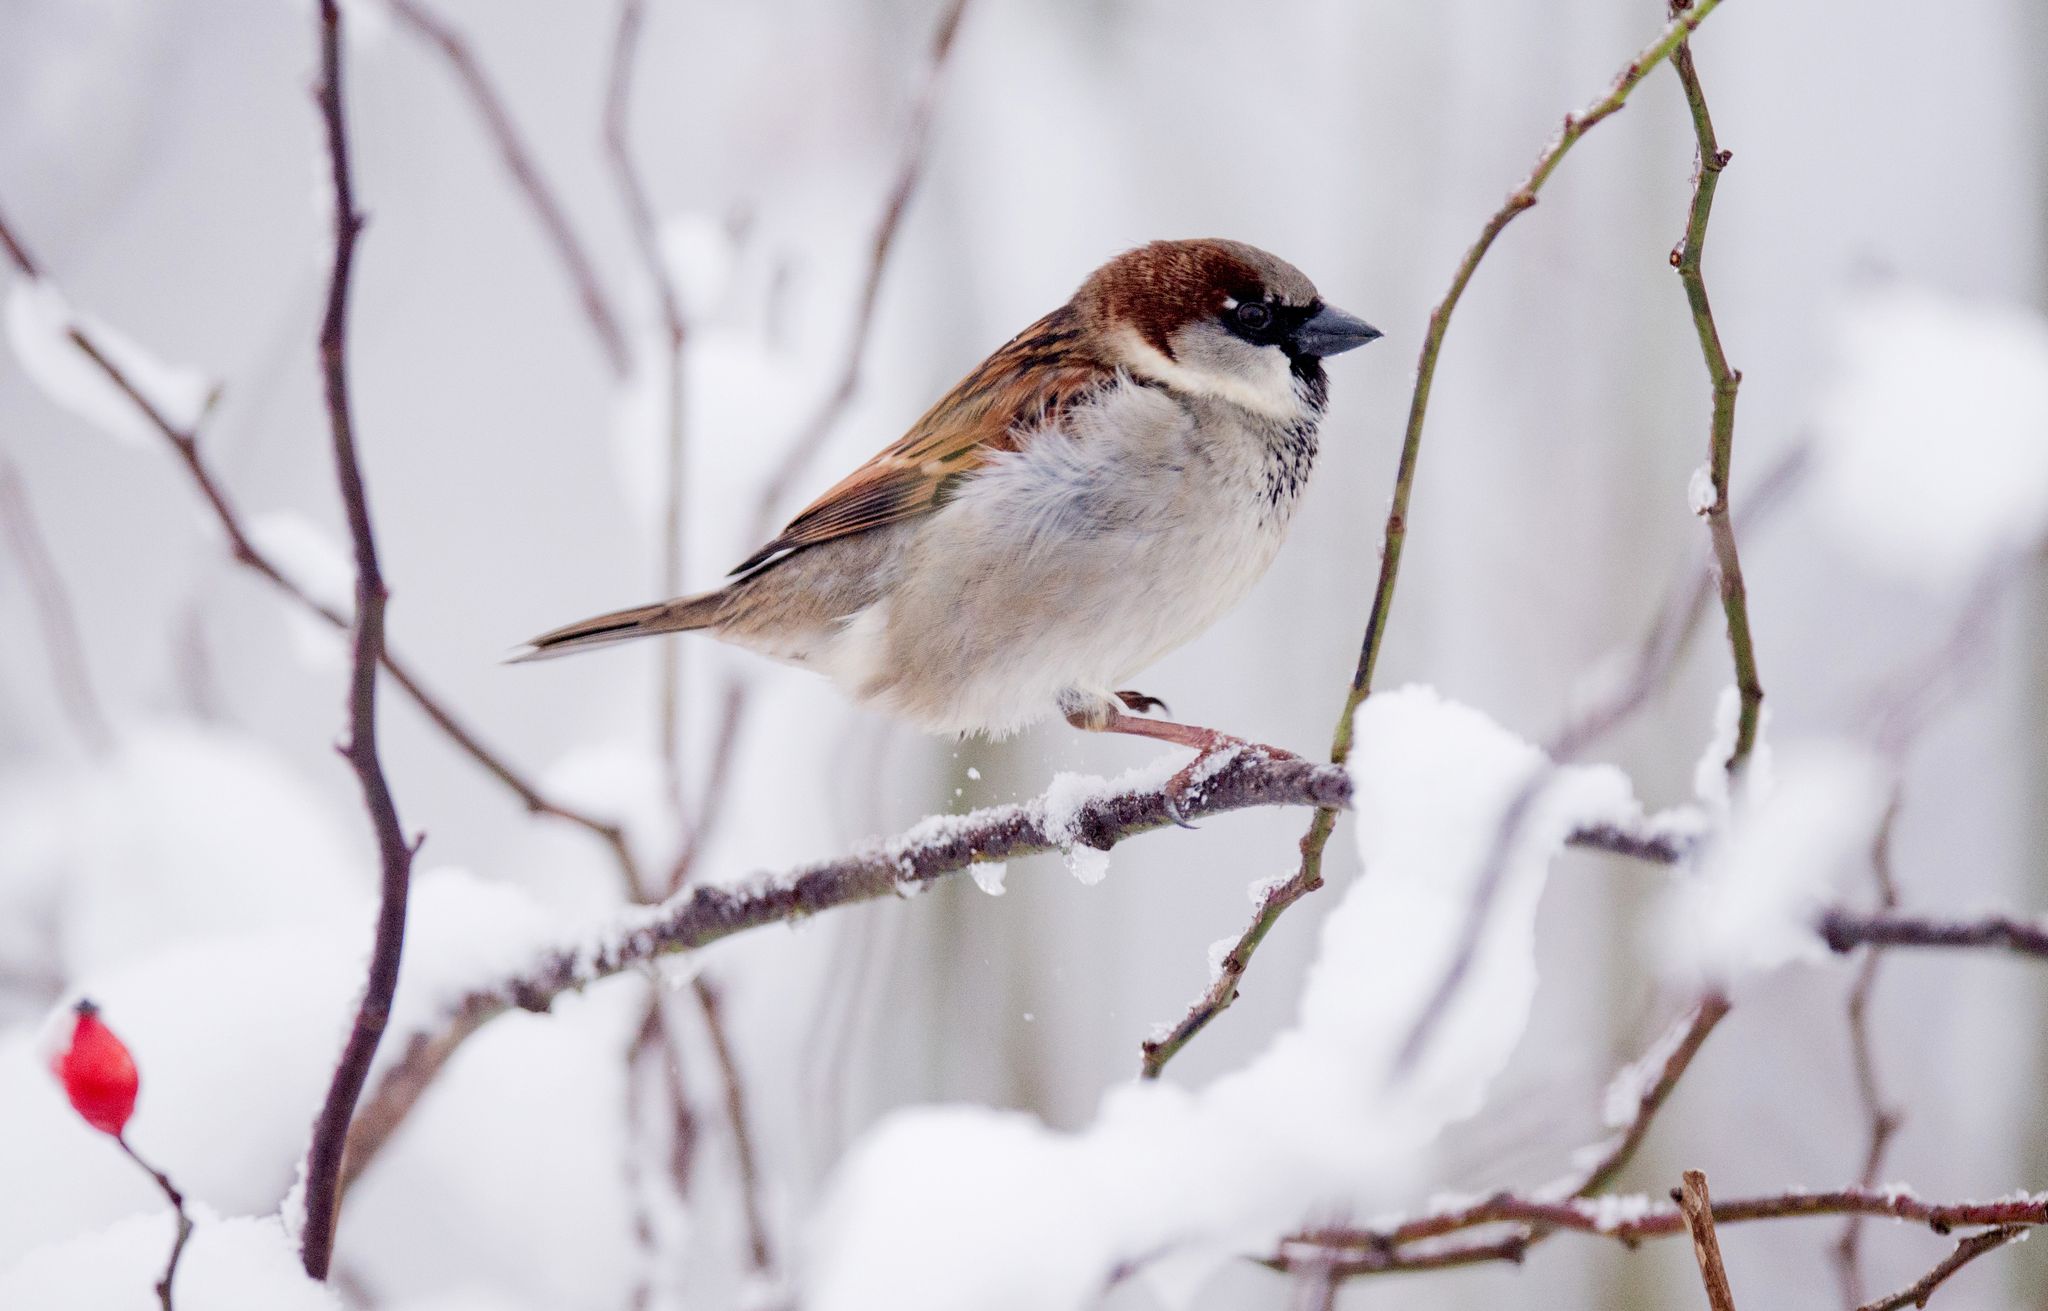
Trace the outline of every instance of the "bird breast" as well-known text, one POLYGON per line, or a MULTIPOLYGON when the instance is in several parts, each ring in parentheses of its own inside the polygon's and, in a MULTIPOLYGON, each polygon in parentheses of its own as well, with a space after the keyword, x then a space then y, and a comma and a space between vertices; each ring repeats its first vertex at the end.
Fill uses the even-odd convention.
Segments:
POLYGON ((1315 414, 1292 424, 1263 419, 1232 405, 1121 379, 1089 404, 1070 409, 1060 425, 1033 432, 963 483, 953 500, 907 533, 884 600, 847 623, 829 671, 855 695, 875 700, 935 731, 1004 733, 1048 715, 1065 689, 1105 690, 1200 633, 1243 596, 1276 554, 1314 451, 1315 414))

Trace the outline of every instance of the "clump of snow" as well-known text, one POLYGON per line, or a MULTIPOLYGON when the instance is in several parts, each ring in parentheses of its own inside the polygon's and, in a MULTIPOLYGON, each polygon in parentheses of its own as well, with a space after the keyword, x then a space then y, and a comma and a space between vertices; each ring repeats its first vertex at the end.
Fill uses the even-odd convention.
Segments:
MULTIPOLYGON (((1470 709, 1444 702, 1426 688, 1376 694, 1359 711, 1354 763, 1360 845, 1367 872, 1326 919, 1295 1023, 1246 1066, 1197 1091, 1155 1081, 1111 1089, 1086 1131, 1060 1134, 1021 1114, 967 1107, 922 1107, 888 1116, 849 1154, 822 1209, 806 1306, 828 1311, 871 1307, 1048 1311, 1092 1305, 1111 1272, 1128 1262, 1167 1260, 1173 1283, 1188 1291, 1230 1253, 1261 1249, 1310 1214, 1357 1214, 1408 1192, 1422 1175, 1426 1149, 1446 1125, 1471 1113, 1521 1035, 1534 986, 1534 910, 1548 864, 1577 825, 1628 822, 1640 814, 1624 778, 1609 768, 1559 769, 1531 811, 1510 857, 1500 896, 1464 988, 1427 1055, 1405 1080, 1389 1079, 1408 1028, 1456 949, 1475 882, 1506 808, 1535 770, 1549 768, 1541 754, 1470 709)), ((1065 814, 1090 787, 1065 783, 1048 811, 1065 814)))
POLYGON ((1693 471, 1688 481, 1687 492, 1688 507, 1695 516, 1703 516, 1711 511, 1718 498, 1709 465, 1703 463, 1693 471))
POLYGON ((1609 1233, 1651 1218, 1672 1209, 1670 1203, 1656 1201, 1643 1194, 1608 1194, 1578 1201, 1575 1206, 1589 1218, 1598 1232, 1609 1233))
POLYGON ((979 781, 982 776, 978 768, 970 766, 966 771, 967 778, 974 781, 979 781))
MULTIPOLYGON (((346 618, 354 613, 355 566, 338 539, 303 515, 292 511, 271 511, 252 517, 247 528, 251 542, 313 600, 346 618)), ((308 667, 318 670, 338 668, 346 658, 348 646, 347 632, 295 606, 280 607, 295 651, 308 667)))
MULTIPOLYGON (((1107 875, 1110 853, 1087 846, 1082 840, 1082 814, 1091 804, 1121 793, 1162 788, 1185 763, 1185 756, 1175 752, 1110 778, 1066 772, 1056 774, 1042 800, 1042 828, 1047 837, 1060 847, 1066 866, 1081 883, 1093 886, 1107 875)), ((1203 782, 1213 775, 1214 768, 1200 775, 1203 782)))
POLYGON ((1005 891, 1006 864, 1002 862, 977 862, 969 866, 969 873, 981 891, 991 896, 1001 896, 1005 891))
POLYGON ((2000 553, 2029 548, 2048 534, 2048 320, 2018 305, 1960 300, 1921 288, 1893 286, 1861 293, 1847 305, 1842 326, 1839 374, 1819 410, 1814 494, 1823 523, 1874 566, 1932 589, 1964 585, 2000 553))
POLYGON ((52 402, 121 441, 139 447, 160 447, 165 440, 138 406, 72 341, 72 331, 81 331, 174 428, 190 432, 203 417, 215 389, 213 383, 196 370, 162 362, 132 340, 107 325, 73 310, 59 289, 44 278, 22 278, 9 294, 5 313, 7 337, 24 370, 52 402))
POLYGON ((1724 983, 1795 961, 1822 959, 1827 953, 1813 926, 1842 873, 1867 854, 1888 799, 1884 771, 1866 750, 1835 743, 1803 743, 1783 751, 1771 774, 1752 773, 1723 830, 1708 842, 1696 875, 1676 888, 1666 916, 1662 960, 1677 974, 1703 976, 1724 983))
MULTIPOLYGON (((167 1207, 157 1213, 132 1216, 98 1232, 42 1247, 0 1272, 0 1306, 37 1311, 154 1311, 160 1304, 154 1287, 162 1275, 173 1236, 173 1221, 167 1207)), ((215 1219, 199 1216, 179 1263, 172 1292, 180 1311, 340 1311, 343 1303, 331 1289, 305 1275, 296 1251, 275 1218, 215 1219)))
POLYGON ((52 779, 0 815, 0 887, 11 896, 0 904, 6 919, 57 927, 55 939, 62 972, 69 977, 108 968, 179 941, 293 925, 320 926, 357 904, 368 883, 356 842, 321 796, 266 745, 233 731, 182 724, 145 724, 129 729, 113 754, 73 776, 52 779))
MULTIPOLYGON (((1694 768, 1694 790, 1709 826, 1727 824, 1733 804, 1731 780, 1727 765, 1737 744, 1741 703, 1738 689, 1731 686, 1724 688, 1716 704, 1713 731, 1694 768)), ((1771 712, 1767 705, 1760 709, 1756 737, 1739 776, 1744 794, 1752 797, 1768 793, 1773 785, 1773 755, 1768 734, 1771 712)))

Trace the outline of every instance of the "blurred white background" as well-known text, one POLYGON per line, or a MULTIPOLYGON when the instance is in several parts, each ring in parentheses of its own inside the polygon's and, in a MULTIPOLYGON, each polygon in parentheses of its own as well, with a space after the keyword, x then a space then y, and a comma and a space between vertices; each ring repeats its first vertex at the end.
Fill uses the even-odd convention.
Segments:
MULTIPOLYGON (((927 167, 888 265, 859 391, 783 515, 898 433, 944 388, 1113 253, 1157 236, 1230 235, 1281 253, 1387 338, 1334 364, 1323 457, 1286 551, 1246 605, 1140 683, 1187 718, 1320 755, 1356 656, 1421 331, 1458 258, 1568 110, 1583 106, 1664 21, 1655 2, 971 0, 938 97, 927 167)), ((400 648, 496 748, 598 811, 658 815, 654 648, 513 668, 499 658, 532 632, 657 594, 661 470, 656 307, 601 147, 614 6, 446 0, 434 10, 470 40, 626 317, 642 380, 614 377, 553 254, 442 59, 369 0, 355 7, 350 88, 364 233, 352 332, 359 431, 400 648)), ((374 864, 339 736, 344 660, 233 562, 167 450, 108 438, 0 354, 0 454, 18 466, 68 593, 118 754, 96 758, 62 714, 23 571, 0 562, 0 1062, 0 1107, 27 1105, 31 1037, 59 995, 234 929, 326 926, 370 893, 374 864), (235 759, 202 773, 195 732, 235 759)), ((1584 697, 1589 673, 1633 645, 1705 539, 1685 490, 1706 449, 1708 386, 1669 251, 1683 230, 1694 144, 1676 79, 1664 68, 1576 150, 1479 271, 1443 352, 1380 686, 1425 682, 1539 741, 1584 697)), ((0 0, 0 208, 74 304, 224 385, 203 445, 246 515, 295 514, 343 542, 312 345, 328 256, 307 5, 276 0, 0 0)), ((1105 1089, 1134 1075, 1140 1039, 1200 991, 1209 943, 1242 927, 1246 884, 1291 869, 1304 815, 1261 810, 1120 846, 1105 883, 1083 887, 1050 856, 1014 866, 999 900, 966 882, 733 940, 696 962, 722 985, 751 1110, 777 1266, 801 1273, 810 1214, 848 1143, 892 1106, 959 1099, 1085 1126, 1105 1089)), ((2032 306, 2043 297, 2048 21, 2022 0, 1729 3, 1694 43, 1729 165, 1705 260, 1725 343, 1742 371, 1734 495, 1807 433, 1831 383, 1842 302, 1875 282, 2032 306)), ((651 3, 632 107, 632 140, 688 304, 685 589, 708 586, 752 548, 760 482, 834 382, 939 15, 930 0, 651 3)), ((382 1308, 624 1307, 637 1281, 622 1058, 638 1006, 626 980, 480 1037, 349 1201, 340 1248, 352 1296, 382 1308)), ((688 778, 702 779, 726 676, 750 687, 730 807, 700 865, 718 881, 832 854, 933 812, 1038 794, 1056 769, 1114 772, 1157 752, 1052 726, 1005 745, 934 743, 856 713, 811 678, 697 643, 683 647, 688 778)), ((1599 1087, 1684 1000, 1658 986, 1646 871, 1616 859, 1567 855, 1543 903, 1535 1021, 1485 1114, 1444 1144, 1436 1185, 1474 1192, 1544 1177, 1598 1129, 1599 1087)), ((2039 1109, 2043 976, 2007 959, 1909 956, 1877 991, 1882 1072, 1909 1117, 1886 1175, 1946 1198, 2048 1185, 2048 1122, 2039 1109)), ((2001 616, 1960 697, 1910 753, 1896 861, 1909 905, 2039 907, 2048 803, 2048 593, 2037 567, 2001 616)), ((1693 1164, 1727 1194, 1854 1179, 1864 1150, 1841 1008, 1852 971, 1838 962, 1753 984, 1665 1114, 1629 1181, 1657 1195, 1693 1164)), ((1778 735, 1864 733, 1875 689, 1946 636, 1962 594, 1886 580, 1793 497, 1742 542, 1762 674, 1778 735)), ((394 695, 383 756, 423 861, 527 889, 572 925, 619 896, 604 848, 573 828, 531 817, 394 695)), ((1339 1305, 1692 1307, 1700 1292, 1683 1242, 1637 1251, 1565 1236, 1513 1267, 1356 1283, 1339 1305)), ((0 1127, 0 1264, 149 1205, 97 1141, 26 1142, 0 1127)), ((223 1213, 275 1209, 317 1089, 277 1093, 280 1150, 251 1148, 217 1098, 203 1139, 152 1114, 149 1061, 137 1131, 223 1213)), ((706 1140, 673 1258, 693 1307, 730 1304, 743 1266, 729 1145, 700 1031, 684 1043, 706 1140)), ((1684 800, 1728 663, 1713 614, 1675 681, 1600 757, 1624 765, 1653 806, 1684 800)), ((1232 1008, 1168 1073, 1193 1087, 1240 1065, 1292 1016, 1327 891, 1281 922, 1232 1008)), ((1721 1240, 1748 1307, 1832 1305, 1833 1220, 1731 1228, 1721 1240)), ((1948 1309, 2048 1305, 2048 1268, 2026 1248, 1987 1260, 1940 1295, 1948 1309)), ((251 965, 233 996, 198 964, 191 995, 229 1049, 273 975, 251 965)), ((1905 1282, 1946 1249, 1890 1225, 1866 1236, 1873 1291, 1905 1282)), ((1223 1272, 1202 1306, 1292 1306, 1289 1283, 1246 1263, 1223 1272)), ((1333 886, 1357 872, 1352 843, 1331 845, 1333 886)))

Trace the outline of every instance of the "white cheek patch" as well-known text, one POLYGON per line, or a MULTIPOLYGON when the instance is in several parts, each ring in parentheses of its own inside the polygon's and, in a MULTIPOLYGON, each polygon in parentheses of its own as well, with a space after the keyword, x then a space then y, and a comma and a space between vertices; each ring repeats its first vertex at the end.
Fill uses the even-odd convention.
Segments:
POLYGON ((1121 344, 1131 372, 1188 393, 1214 397, 1282 422, 1292 422, 1303 416, 1303 405, 1290 364, 1284 352, 1277 347, 1259 347, 1252 355, 1247 368, 1228 372, 1191 369, 1171 359, 1132 330, 1126 329, 1121 344))

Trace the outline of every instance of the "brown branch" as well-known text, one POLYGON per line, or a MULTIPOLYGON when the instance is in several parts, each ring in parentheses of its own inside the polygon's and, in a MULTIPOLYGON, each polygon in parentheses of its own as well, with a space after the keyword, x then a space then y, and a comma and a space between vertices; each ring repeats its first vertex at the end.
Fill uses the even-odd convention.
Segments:
MULTIPOLYGON (((671 1116, 666 1164, 667 1183, 678 1199, 688 1199, 692 1187, 699 1130, 683 1081, 678 1048, 665 1021, 664 988, 658 981, 650 988, 641 1023, 627 1054, 627 1148, 625 1166, 630 1181, 638 1179, 644 1156, 641 1146, 649 1117, 645 1103, 652 1098, 644 1086, 651 1078, 658 1082, 671 1116)), ((633 1223, 636 1240, 647 1254, 647 1271, 651 1274, 661 1258, 657 1248, 658 1237, 650 1210, 644 1204, 636 1206, 633 1223)), ((640 1278, 628 1302, 633 1311, 647 1311, 655 1304, 655 1290, 649 1277, 640 1278)))
POLYGON ((314 1129, 305 1167, 305 1218, 301 1256, 308 1275, 325 1280, 331 1263, 340 1197, 340 1177, 350 1122, 384 1031, 399 979, 414 845, 405 836, 378 754, 375 704, 387 598, 356 446, 348 379, 347 340, 349 298, 356 242, 363 221, 355 206, 343 97, 342 34, 338 0, 319 0, 320 69, 317 96, 324 124, 335 206, 333 266, 318 344, 338 484, 353 544, 356 570, 355 615, 345 754, 358 777, 377 844, 381 874, 377 925, 363 995, 314 1129))
MULTIPOLYGON (((451 1054, 482 1025, 511 1009, 546 1010, 560 994, 669 954, 685 952, 763 925, 796 921, 845 905, 914 892, 979 862, 1000 861, 1081 845, 1104 850, 1127 838, 1172 824, 1161 785, 1106 793, 1058 817, 1049 816, 1044 799, 926 820, 903 835, 855 853, 736 885, 696 883, 655 908, 634 908, 616 927, 590 942, 548 953, 525 972, 453 1001, 436 1029, 413 1034, 363 1111, 350 1151, 351 1176, 364 1168, 451 1054)), ((1235 757, 1183 806, 1190 819, 1255 807, 1294 805, 1347 807, 1351 781, 1341 769, 1294 759, 1275 760, 1252 751, 1235 757)))
POLYGON ((722 699, 719 725, 706 777, 693 810, 689 828, 670 871, 667 892, 672 896, 686 885, 706 844, 723 816, 737 757, 737 747, 747 699, 746 685, 736 677, 728 680, 722 699))
POLYGON ((947 0, 934 35, 927 74, 914 106, 895 180, 869 245, 869 259, 846 353, 836 383, 810 421, 802 428, 763 487, 756 509, 755 537, 765 537, 774 527, 778 510, 819 453, 857 393, 869 346, 883 279, 905 217, 924 170, 943 79, 967 5, 967 0, 947 0))
POLYGON ((0 456, 0 526, 22 572, 38 621, 58 702, 89 754, 104 755, 113 745, 114 733, 92 685, 91 672, 69 595, 41 529, 19 469, 10 461, 0 456))
POLYGON ((760 1199, 761 1181, 744 1095, 744 1086, 723 1019, 722 1000, 715 988, 700 975, 691 983, 722 1080, 729 1128, 732 1134, 742 1208, 752 1269, 759 1275, 773 1270, 774 1262, 760 1199))
MULTIPOLYGON (((1332 1252, 1348 1253, 1333 1264, 1341 1275, 1353 1276, 1416 1268, 1404 1259, 1413 1250, 1427 1255, 1431 1268, 1502 1258, 1512 1249, 1517 1261, 1541 1233, 1568 1232, 1611 1239, 1627 1247, 1688 1232, 1680 1205, 1639 1195, 1560 1199, 1500 1193, 1483 1200, 1368 1229, 1328 1228, 1291 1238, 1281 1253, 1266 1263, 1286 1270, 1308 1261, 1328 1262, 1332 1252), (1517 1227, 1506 1248, 1497 1237, 1486 1237, 1482 1248, 1461 1248, 1433 1242, 1453 1235, 1504 1225, 1517 1227)), ((1928 1203, 1905 1191, 1846 1188, 1822 1192, 1794 1191, 1711 1203, 1711 1217, 1716 1225, 1846 1215, 1885 1217, 1924 1224, 1937 1234, 1981 1226, 2030 1228, 2048 1223, 2048 1195, 2023 1195, 1987 1202, 1928 1203)))
POLYGON ((1998 948, 2033 957, 2048 957, 2048 924, 1996 914, 1969 919, 1942 919, 1894 911, 1860 912, 1834 907, 1823 913, 1817 931, 1833 951, 1844 954, 1860 946, 1879 947, 1998 948))
POLYGON ((2025 1236, 2029 1228, 2023 1225, 2011 1225, 1978 1233, 1962 1239, 1952 1253, 1920 1279, 1893 1294, 1865 1304, 1857 1311, 1899 1311, 1908 1306, 1924 1308, 1939 1285, 1976 1258, 2025 1236))
MULTIPOLYGON (((306 612, 341 630, 351 627, 351 618, 314 598, 251 540, 236 507, 204 458, 196 432, 170 420, 162 408, 140 390, 87 332, 74 326, 69 335, 72 343, 169 443, 224 534, 231 559, 260 577, 306 612)), ((448 740, 519 800, 529 813, 550 816, 585 830, 603 841, 623 868, 634 864, 620 824, 592 816, 546 795, 453 714, 443 699, 425 687, 413 670, 386 646, 378 652, 382 669, 448 740)), ((23 272, 36 267, 19 240, 0 220, 0 238, 23 272)))
MULTIPOLYGON (((1607 93, 1576 115, 1566 115, 1561 132, 1542 150, 1528 175, 1488 221, 1455 270, 1450 287, 1431 315, 1421 352, 1383 540, 1378 579, 1357 665, 1333 734, 1331 760, 1341 765, 1351 753, 1354 713, 1369 694, 1384 637, 1406 537, 1407 519, 1433 378, 1451 317, 1480 263, 1500 234, 1518 215, 1536 205, 1539 192, 1568 151, 1598 123, 1620 110, 1647 74, 1718 6, 1721 0, 1701 0, 1696 8, 1678 17, 1622 71, 1607 93)), ((1232 952, 1247 962, 1284 908, 1321 887, 1323 854, 1336 823, 1336 810, 1319 809, 1299 843, 1300 863, 1268 915, 1263 911, 1232 952)), ((1141 1072, 1153 1077, 1235 999, 1234 987, 1205 994, 1171 1030, 1145 1044, 1141 1072)))
POLYGON ((1673 1190, 1673 1199, 1678 1205, 1691 1240, 1711 1311, 1737 1311, 1719 1247, 1706 1176, 1698 1169, 1683 1172, 1681 1187, 1673 1190))
POLYGON ((619 318, 553 188, 544 179, 531 150, 515 127, 504 101, 483 70, 469 44, 450 26, 414 0, 385 0, 398 21, 440 53, 467 96, 500 155, 504 167, 529 206, 569 280, 612 374, 623 378, 631 372, 631 357, 619 318))
MULTIPOLYGON (((1732 154, 1719 146, 1688 41, 1681 41, 1671 56, 1692 118, 1698 150, 1690 211, 1684 237, 1671 256, 1671 264, 1679 272, 1710 379, 1712 401, 1708 466, 1714 497, 1705 512, 1720 578, 1720 591, 1740 701, 1737 737, 1726 768, 1739 771, 1754 746, 1764 693, 1758 677, 1746 592, 1729 509, 1729 480, 1732 461, 1735 403, 1742 375, 1728 364, 1705 284, 1702 262, 1715 191, 1732 154)), ((1669 0, 1673 20, 1685 17, 1694 0, 1669 0)))
MULTIPOLYGON (((1606 1188, 1619 1176, 1647 1136, 1652 1123, 1715 1028, 1731 1009, 1727 998, 1719 993, 1709 993, 1654 1045, 1648 1058, 1656 1061, 1654 1075, 1643 1081, 1634 1106, 1612 1139, 1585 1163, 1568 1183, 1556 1190, 1571 1196, 1585 1197, 1606 1188)), ((1641 1079, 1641 1063, 1622 1077, 1641 1079)))
MULTIPOLYGON (((686 325, 674 281, 662 255, 654 209, 630 148, 630 111, 633 74, 645 24, 645 0, 625 0, 621 5, 607 82, 604 116, 606 153, 645 275, 652 289, 663 329, 666 378, 665 398, 667 476, 657 577, 662 596, 680 595, 684 573, 683 513, 686 500, 684 404, 686 325)), ((658 649, 656 730, 669 801, 681 820, 680 701, 682 643, 670 637, 661 641, 658 649)))
POLYGON ((19 272, 30 278, 39 278, 43 275, 39 266, 22 243, 6 219, 4 212, 0 212, 0 248, 19 272))
MULTIPOLYGON (((1875 987, 1883 962, 1883 953, 1869 952, 1860 964, 1845 1007, 1858 1102, 1870 1127, 1859 1184, 1867 1189, 1878 1184, 1890 1143, 1903 1122, 1902 1112, 1886 1099, 1879 1076, 1870 1016, 1875 987)), ((1852 1216, 1845 1224, 1833 1251, 1844 1306, 1854 1311, 1864 1302, 1860 1256, 1863 1219, 1852 1216)), ((1896 787, 1871 849, 1871 872, 1879 893, 1880 908, 1889 912, 1898 906, 1898 892, 1891 866, 1891 843, 1902 800, 1896 787)))
POLYGON ((169 1202, 175 1216, 175 1237, 161 1277, 155 1286, 161 1311, 174 1311, 173 1286, 180 1260, 194 1227, 181 1191, 173 1185, 167 1174, 149 1163, 136 1151, 123 1134, 115 1134, 114 1139, 119 1148, 142 1170, 150 1177, 169 1202))

